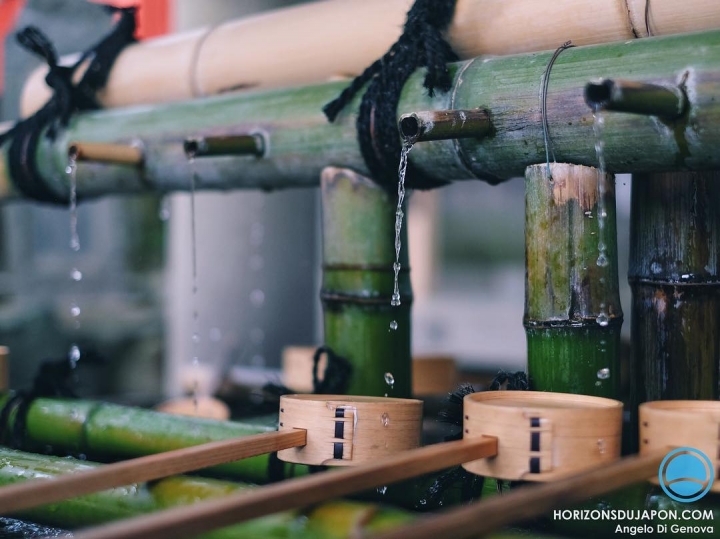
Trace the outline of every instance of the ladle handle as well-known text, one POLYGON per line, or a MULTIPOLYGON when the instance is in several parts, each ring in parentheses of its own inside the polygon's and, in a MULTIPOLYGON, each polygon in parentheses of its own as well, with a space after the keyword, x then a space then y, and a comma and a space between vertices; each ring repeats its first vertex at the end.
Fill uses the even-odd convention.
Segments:
POLYGON ((416 523, 373 536, 373 539, 435 539, 439 537, 451 537, 455 539, 466 539, 481 536, 509 524, 536 517, 557 508, 566 508, 595 496, 604 494, 635 483, 645 481, 658 473, 659 466, 667 453, 665 449, 640 456, 627 457, 615 463, 552 482, 523 487, 498 497, 446 512, 439 516, 419 519, 416 523))
POLYGON ((144 539, 148 537, 155 539, 191 537, 215 529, 273 513, 314 504, 325 500, 384 485, 481 458, 497 455, 497 438, 479 437, 470 439, 444 443, 407 451, 375 463, 344 468, 340 470, 293 479, 261 488, 253 492, 243 492, 185 507, 179 507, 158 513, 112 523, 75 534, 75 539, 144 539))
POLYGON ((305 445, 306 431, 302 430, 281 432, 271 432, 239 438, 217 441, 101 466, 90 470, 49 479, 38 479, 0 488, 0 514, 5 515, 34 507, 104 490, 136 483, 154 480, 169 476, 188 472, 280 450, 305 445))

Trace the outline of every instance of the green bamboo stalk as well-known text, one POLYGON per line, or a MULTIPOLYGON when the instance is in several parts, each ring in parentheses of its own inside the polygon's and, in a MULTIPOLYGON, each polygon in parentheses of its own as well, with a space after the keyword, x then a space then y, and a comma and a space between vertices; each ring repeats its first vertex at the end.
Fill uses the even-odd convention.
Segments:
MULTIPOLYGON (((154 454, 213 441, 273 431, 274 428, 241 423, 171 415, 143 409, 90 401, 40 398, 34 400, 27 414, 25 442, 28 448, 43 451, 49 446, 55 451, 67 451, 86 454, 95 458, 126 458, 154 454)), ((203 472, 261 483, 268 481, 269 455, 262 455, 208 469, 203 472)), ((307 467, 285 464, 286 475, 305 473, 307 467)), ((1 409, 9 395, 0 396, 1 409)), ((14 421, 14 414, 11 414, 10 427, 14 421)))
POLYGON ((632 186, 631 231, 629 277, 633 293, 632 324, 635 379, 633 384, 635 404, 652 400, 693 399, 715 400, 719 398, 720 336, 720 218, 720 172, 701 172, 644 175, 634 176, 632 186))
POLYGON ((543 164, 528 167, 526 175, 526 301, 524 322, 526 327, 528 347, 528 371, 533 388, 540 391, 551 391, 619 398, 620 388, 619 347, 622 319, 618 287, 614 177, 604 176, 604 206, 606 213, 604 232, 600 232, 598 209, 600 197, 597 169, 576 165, 550 164, 552 179, 547 175, 548 167, 543 164), (599 239, 601 234, 606 245, 605 266, 599 263, 599 239))
POLYGON ((396 197, 370 180, 345 169, 329 168, 324 170, 321 182, 323 222, 323 249, 324 261, 323 284, 321 295, 324 311, 325 343, 352 363, 353 371, 348 394, 401 397, 411 397, 410 318, 412 295, 408 268, 406 228, 402 232, 401 271, 399 277, 401 306, 390 306, 394 283, 396 197), (386 382, 385 373, 391 373, 394 381, 391 386, 386 382), (393 321, 397 324, 397 330, 390 329, 393 321))
MULTIPOLYGON (((300 88, 218 96, 189 102, 94 112, 76 116, 54 141, 42 139, 35 158, 45 182, 62 198, 69 194, 65 169, 69 141, 116 142, 141 141, 145 150, 145 165, 141 172, 130 166, 83 163, 78 164, 78 196, 88 198, 112 193, 187 190, 189 173, 181 142, 188 137, 264 133, 269 144, 263 158, 251 156, 206 158, 197 161, 197 189, 273 188, 317 185, 322 170, 329 162, 367 174, 357 143, 355 124, 358 97, 333 125, 327 122, 320 109, 347 85, 344 81, 300 88)), ((720 31, 574 48, 562 52, 553 67, 547 101, 549 127, 558 161, 591 165, 595 162, 590 111, 582 95, 586 82, 602 77, 673 86, 684 82, 689 100, 688 112, 678 121, 664 123, 656 118, 635 114, 608 114, 605 135, 605 149, 608 169, 614 172, 635 172, 720 169, 720 100, 720 31)), ((494 131, 491 137, 430 142, 418 146, 411 156, 414 165, 435 180, 457 180, 477 177, 497 181, 524 174, 525 167, 545 160, 538 97, 543 75, 551 57, 550 51, 521 55, 477 59, 453 65, 453 89, 429 99, 423 86, 424 70, 420 70, 405 85, 397 116, 415 111, 484 108, 489 111, 494 131)), ((6 169, 0 164, 0 192, 13 196, 6 169)))
MULTIPOLYGON (((89 526, 213 498, 217 498, 239 490, 253 488, 246 485, 211 479, 177 476, 146 484, 136 484, 75 498, 25 511, 16 516, 48 525, 72 528, 89 526)), ((213 532, 203 537, 218 539, 230 539, 240 537, 244 539, 286 538, 290 536, 299 539, 338 539, 350 536, 352 531, 372 531, 403 524, 413 519, 412 515, 404 511, 355 502, 338 501, 319 505, 305 515, 294 512, 280 513, 213 532)), ((33 479, 47 479, 67 473, 77 473, 97 466, 97 464, 70 459, 38 455, 0 448, 0 486, 33 479)))

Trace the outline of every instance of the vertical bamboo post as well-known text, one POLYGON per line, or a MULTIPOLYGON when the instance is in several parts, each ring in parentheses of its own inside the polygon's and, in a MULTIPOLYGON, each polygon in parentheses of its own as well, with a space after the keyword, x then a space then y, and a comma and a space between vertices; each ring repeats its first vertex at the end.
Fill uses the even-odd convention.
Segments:
POLYGON ((548 167, 543 164, 527 167, 526 173, 526 300, 524 321, 528 345, 528 372, 534 390, 573 393, 618 398, 620 390, 619 348, 622 319, 618 287, 614 178, 609 175, 603 176, 606 218, 603 236, 606 247, 607 265, 598 265, 599 246, 598 203, 600 195, 597 169, 580 165, 550 164, 552 178, 548 178, 548 167))
POLYGON ((412 295, 408 267, 405 227, 403 226, 400 281, 401 306, 392 307, 393 277, 396 196, 372 181, 349 170, 329 167, 323 170, 321 180, 323 243, 323 282, 321 296, 324 312, 325 343, 338 354, 348 359, 354 368, 348 394, 376 396, 411 397, 410 314, 412 295), (391 386, 386 381, 385 373, 391 373, 395 383, 391 386), (391 329, 391 322, 396 322, 396 330, 391 329))
POLYGON ((635 404, 651 400, 686 399, 719 399, 720 324, 720 172, 683 172, 634 175, 632 185, 630 256, 629 277, 633 295, 632 308, 633 372, 635 376, 632 386, 635 404))

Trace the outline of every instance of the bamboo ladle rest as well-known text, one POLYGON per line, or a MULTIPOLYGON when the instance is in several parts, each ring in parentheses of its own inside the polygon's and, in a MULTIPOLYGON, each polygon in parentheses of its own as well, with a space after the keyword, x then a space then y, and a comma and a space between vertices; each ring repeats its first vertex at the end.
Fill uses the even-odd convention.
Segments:
POLYGON ((499 461, 505 478, 552 479, 619 458, 622 403, 608 399, 570 395, 511 391, 479 393, 468 396, 464 403, 465 425, 464 439, 415 449, 388 450, 395 444, 390 436, 380 435, 398 423, 397 432, 406 431, 407 441, 396 445, 409 445, 411 431, 416 441, 420 425, 389 408, 393 399, 363 398, 374 407, 374 414, 361 409, 362 400, 318 402, 318 396, 286 396, 281 398, 280 429, 307 428, 308 442, 305 446, 281 451, 278 456, 283 460, 308 464, 351 464, 357 459, 367 463, 333 472, 292 479, 252 491, 106 525, 75 534, 76 539, 155 538, 153 539, 188 537, 276 512, 309 505, 333 498, 406 479, 462 463, 472 472, 484 462, 499 461), (310 432, 321 434, 311 443, 310 432), (302 408, 310 409, 312 413, 296 413, 302 408), (508 453, 500 460, 503 450, 508 453))
POLYGON ((320 456, 311 460, 313 464, 355 464, 419 446, 422 415, 422 402, 417 400, 340 396, 295 395, 282 397, 281 402, 279 431, 208 443, 100 466, 91 470, 50 479, 37 479, 0 488, 0 514, 5 515, 34 507, 104 490, 193 471, 268 453, 296 448, 304 455, 313 454, 320 456), (357 421, 359 415, 369 422, 370 417, 376 417, 377 423, 389 433, 388 442, 382 449, 367 439, 373 428, 357 421), (338 423, 344 425, 349 422, 340 433, 348 441, 332 440, 338 432, 338 423), (353 434, 359 423, 366 435, 355 437, 353 434), (348 418, 336 419, 335 414, 347 414, 348 418), (333 453, 340 458, 334 463, 333 453))
POLYGON ((492 499, 447 512, 441 515, 422 519, 413 524, 376 535, 372 539, 436 539, 440 537, 451 537, 455 539, 474 538, 493 531, 503 526, 537 517, 554 509, 568 508, 573 504, 652 478, 651 482, 657 485, 661 464, 666 472, 665 460, 670 450, 682 447, 691 447, 701 451, 710 458, 710 467, 707 471, 706 484, 716 478, 708 492, 720 492, 720 401, 657 401, 640 405, 640 454, 625 458, 615 463, 579 474, 556 482, 522 488, 492 499))

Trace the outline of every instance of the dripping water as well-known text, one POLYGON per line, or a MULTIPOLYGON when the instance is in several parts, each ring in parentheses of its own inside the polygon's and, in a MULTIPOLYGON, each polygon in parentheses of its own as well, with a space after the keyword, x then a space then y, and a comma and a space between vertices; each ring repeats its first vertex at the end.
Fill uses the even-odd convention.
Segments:
MULTIPOLYGON (((390 372, 386 372, 384 375, 384 380, 386 384, 389 388, 389 393, 390 391, 391 393, 394 388, 395 380, 393 374, 390 372)), ((385 397, 388 397, 388 393, 385 393, 385 397)))
MULTIPOLYGON (((69 225, 70 237, 69 245, 72 253, 78 253, 80 249, 80 243, 78 231, 77 196, 77 162, 75 153, 72 150, 68 155, 68 163, 65 171, 68 176, 69 182, 69 205, 70 221, 69 225)), ((73 326, 75 330, 79 329, 81 325, 80 319, 81 309, 75 297, 75 290, 72 291, 70 305, 70 312, 73 322, 73 326)), ((68 358, 71 368, 75 368, 80 358, 81 354, 80 350, 76 343, 72 343, 68 352, 68 358)), ((82 273, 77 267, 73 267, 70 272, 70 277, 74 290, 82 280, 82 273)))
MULTIPOLYGON (((399 273, 401 269, 400 259, 401 245, 401 234, 404 215, 403 206, 405 195, 405 178, 407 167, 408 154, 412 148, 412 143, 406 140, 403 145, 401 153, 398 174, 399 178, 398 183, 398 199, 395 217, 395 240, 394 244, 395 250, 395 261, 393 265, 394 275, 394 287, 391 302, 391 306, 401 306, 401 301, 399 287, 399 273)), ((396 327, 391 329, 397 329, 397 322, 396 327)))
MULTIPOLYGON (((607 214, 606 201, 606 167, 604 151, 605 142, 603 137, 604 133, 605 119, 601 110, 597 109, 593 111, 593 129, 595 140, 595 149, 598 163, 597 186, 597 198, 598 256, 596 262, 597 266, 601 268, 607 267, 609 263, 607 252, 606 233, 607 214)), ((609 318, 607 310, 607 305, 603 302, 600 306, 600 311, 597 317, 597 323, 603 327, 609 325, 609 318)), ((602 286, 603 292, 604 295, 606 286, 602 286)))
POLYGON ((193 374, 192 397, 195 414, 198 414, 199 400, 199 385, 200 363, 199 348, 200 342, 198 300, 197 257, 196 224, 196 215, 195 196, 197 177, 194 154, 188 152, 188 162, 190 169, 190 195, 191 217, 191 247, 192 269, 192 298, 191 302, 192 306, 192 366, 193 374))

